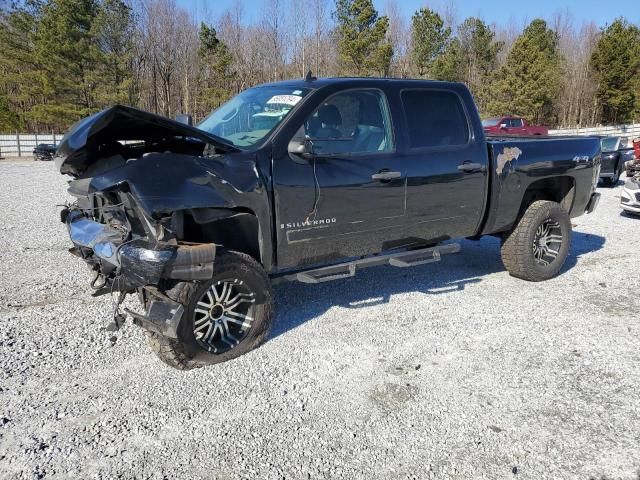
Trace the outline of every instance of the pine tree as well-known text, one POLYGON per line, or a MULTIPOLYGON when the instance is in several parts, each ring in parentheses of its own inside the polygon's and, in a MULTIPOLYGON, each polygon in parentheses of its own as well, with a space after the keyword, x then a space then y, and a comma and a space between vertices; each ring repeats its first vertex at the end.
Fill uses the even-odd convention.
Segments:
POLYGON ((417 68, 418 74, 422 76, 429 71, 434 62, 444 51, 447 46, 451 32, 450 27, 445 27, 442 19, 438 13, 427 8, 421 8, 412 16, 412 42, 413 46, 412 53, 413 60, 417 68))
POLYGON ((558 49, 558 37, 555 31, 548 28, 544 20, 536 19, 529 24, 515 42, 505 64, 499 71, 495 97, 490 103, 490 110, 495 116, 509 113, 522 116, 533 122, 548 124, 555 124, 557 119, 554 113, 554 105, 559 95, 561 72, 561 64, 558 49))
POLYGON ((134 17, 131 9, 121 0, 28 0, 0 15, 0 66, 0 130, 28 127, 33 130, 64 129, 80 118, 115 103, 135 103, 132 86, 134 17))
POLYGON ((96 66, 96 60, 92 30, 92 22, 97 13, 98 6, 95 0, 52 0, 42 7, 42 13, 34 36, 35 56, 36 60, 42 67, 33 80, 42 90, 42 101, 34 106, 26 115, 33 121, 50 125, 68 124, 95 111, 95 87, 91 81, 91 73, 96 66))
POLYGON ((470 89, 481 112, 485 112, 493 93, 492 88, 497 67, 497 56, 504 44, 495 40, 495 34, 492 29, 481 20, 474 17, 468 17, 458 28, 457 37, 450 41, 443 53, 436 58, 431 69, 433 78, 440 80, 464 82, 470 89))
POLYGON ((0 132, 6 132, 22 128, 22 123, 17 113, 11 109, 9 101, 7 95, 2 94, 0 97, 0 132))
POLYGON ((456 82, 461 82, 464 80, 462 72, 462 66, 464 62, 461 53, 461 45, 458 38, 453 38, 448 44, 442 54, 436 57, 430 70, 430 76, 436 80, 456 82))
POLYGON ((492 94, 492 88, 497 66, 497 55, 503 46, 503 42, 497 42, 493 30, 481 20, 471 16, 465 20, 458 30, 459 47, 461 62, 461 73, 462 81, 466 83, 472 92, 478 107, 482 113, 486 111, 492 94))
POLYGON ((92 55, 94 62, 94 67, 88 75, 90 83, 95 86, 93 94, 94 100, 99 109, 118 103, 132 104, 136 102, 133 86, 133 53, 134 17, 131 8, 122 0, 102 0, 97 9, 96 15, 92 22, 91 28, 92 44, 92 55))
POLYGON ((23 128, 26 124, 24 113, 30 109, 39 99, 40 91, 34 83, 33 78, 41 67, 36 61, 34 52, 33 37, 37 24, 39 5, 29 1, 19 7, 0 13, 0 70, 0 132, 23 128))
POLYGON ((198 111, 194 113, 200 118, 219 106, 231 96, 232 92, 231 87, 234 77, 231 67, 233 58, 227 46, 217 37, 217 33, 214 27, 201 23, 199 34, 200 46, 198 52, 200 63, 200 68, 198 80, 200 84, 198 100, 198 111))
POLYGON ((338 43, 338 51, 343 64, 343 69, 351 71, 360 76, 375 73, 384 76, 388 75, 393 54, 393 48, 391 44, 386 38, 389 22, 386 16, 379 17, 373 5, 372 0, 336 0, 336 9, 333 15, 337 22, 336 32, 338 43))
POLYGON ((598 76, 598 84, 597 97, 601 107, 601 122, 606 123, 621 123, 631 121, 634 113, 640 114, 640 82, 638 78, 640 74, 640 30, 637 26, 629 24, 624 18, 620 18, 604 29, 591 58, 591 66, 598 76))

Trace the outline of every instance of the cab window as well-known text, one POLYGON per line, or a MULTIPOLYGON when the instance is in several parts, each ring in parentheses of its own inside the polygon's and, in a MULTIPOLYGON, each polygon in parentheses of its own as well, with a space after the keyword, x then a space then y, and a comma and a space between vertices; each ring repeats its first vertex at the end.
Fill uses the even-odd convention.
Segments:
POLYGON ((407 122, 409 139, 411 148, 443 147, 467 144, 470 138, 468 122, 460 99, 455 93, 442 90, 428 90, 412 89, 402 91, 401 96, 407 122))
POLYGON ((304 134, 312 143, 314 153, 329 155, 375 153, 388 152, 393 150, 393 142, 390 118, 385 97, 382 92, 375 90, 352 90, 336 94, 324 101, 307 120, 304 125, 304 134))

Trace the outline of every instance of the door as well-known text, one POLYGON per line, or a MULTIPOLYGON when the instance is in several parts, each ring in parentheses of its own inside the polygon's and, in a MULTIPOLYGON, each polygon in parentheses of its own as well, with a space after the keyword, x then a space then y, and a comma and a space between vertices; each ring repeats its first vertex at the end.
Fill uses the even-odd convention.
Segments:
POLYGON ((278 247, 278 267, 291 268, 307 264, 327 263, 347 257, 366 255, 382 251, 387 243, 401 236, 405 210, 406 172, 403 164, 396 155, 393 129, 386 97, 380 89, 354 89, 337 93, 324 100, 306 120, 295 135, 296 139, 305 139, 311 150, 310 154, 287 153, 273 160, 273 175, 278 247))
POLYGON ((524 135, 528 133, 521 118, 513 118, 509 120, 509 126, 508 133, 514 135, 524 135))
POLYGON ((484 204, 487 194, 488 154, 484 137, 476 138, 473 132, 480 132, 482 128, 476 115, 472 117, 463 105, 472 105, 471 96, 465 91, 460 92, 438 89, 408 89, 400 92, 407 125, 407 221, 414 234, 426 240, 435 240, 471 236, 477 233, 484 210, 484 204))

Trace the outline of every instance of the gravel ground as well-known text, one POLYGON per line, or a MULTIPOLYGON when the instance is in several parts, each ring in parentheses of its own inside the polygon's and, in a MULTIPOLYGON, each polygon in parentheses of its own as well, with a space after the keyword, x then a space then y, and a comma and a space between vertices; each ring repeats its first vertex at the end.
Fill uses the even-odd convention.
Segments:
POLYGON ((147 348, 141 330, 129 324, 116 333, 106 332, 111 300, 90 298, 86 266, 65 251, 70 246, 55 205, 66 200, 65 179, 56 173, 52 163, 0 161, 0 478, 129 478, 304 479, 308 478, 381 479, 409 478, 640 479, 640 345, 638 317, 640 282, 640 261, 635 253, 640 237, 640 220, 620 215, 619 188, 601 190, 603 197, 596 213, 576 219, 571 256, 560 277, 537 285, 514 279, 503 270, 496 240, 463 241, 463 252, 435 264, 409 269, 377 268, 364 271, 353 279, 314 286, 287 283, 276 287, 277 314, 273 334, 264 346, 234 361, 184 374, 164 366, 147 348))

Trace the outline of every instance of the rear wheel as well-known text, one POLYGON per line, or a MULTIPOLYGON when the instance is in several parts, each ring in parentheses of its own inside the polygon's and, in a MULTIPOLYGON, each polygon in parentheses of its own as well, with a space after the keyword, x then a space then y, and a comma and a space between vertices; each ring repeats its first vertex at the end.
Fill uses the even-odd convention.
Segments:
POLYGON ((529 281, 542 281, 553 277, 558 274, 566 259, 570 248, 571 238, 571 225, 568 213, 557 202, 545 201, 536 201, 529 206, 513 230, 505 237, 501 249, 501 255, 503 263, 511 275, 529 281))
POLYGON ((169 297, 183 304, 185 309, 180 325, 177 339, 171 339, 152 332, 147 332, 147 339, 152 349, 163 362, 177 369, 186 370, 233 359, 259 346, 265 339, 271 326, 272 314, 272 294, 268 277, 260 265, 250 256, 236 252, 224 252, 216 258, 213 279, 203 282, 180 282, 166 292, 169 297))

